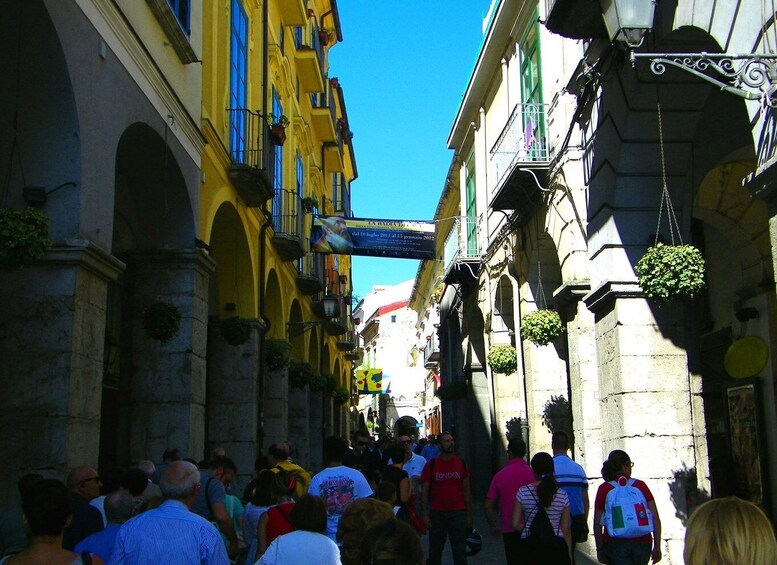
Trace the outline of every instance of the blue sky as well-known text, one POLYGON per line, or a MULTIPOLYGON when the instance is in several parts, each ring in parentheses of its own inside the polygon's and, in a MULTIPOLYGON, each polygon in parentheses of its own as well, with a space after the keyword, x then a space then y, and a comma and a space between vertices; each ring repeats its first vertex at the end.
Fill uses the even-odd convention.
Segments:
MULTIPOLYGON (((330 76, 339 78, 344 91, 359 177, 352 185, 352 207, 356 217, 420 220, 432 220, 452 157, 446 141, 479 51, 482 40, 481 25, 491 0, 338 0, 338 6, 344 39, 330 50, 330 76)), ((353 257, 354 294, 363 297, 376 284, 396 284, 415 276, 419 261, 404 259, 353 257)))

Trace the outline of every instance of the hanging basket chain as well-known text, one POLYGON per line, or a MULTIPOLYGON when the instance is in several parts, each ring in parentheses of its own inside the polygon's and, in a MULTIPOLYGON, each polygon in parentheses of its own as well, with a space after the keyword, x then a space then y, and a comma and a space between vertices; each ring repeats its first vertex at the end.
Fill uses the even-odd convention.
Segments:
POLYGON ((671 244, 675 246, 675 233, 680 245, 683 244, 681 232, 674 208, 668 191, 665 158, 663 129, 661 108, 660 101, 657 104, 657 109, 659 133, 660 154, 662 170, 662 193, 660 203, 657 225, 655 233, 655 238, 654 245, 658 243, 661 221, 664 211, 664 205, 666 202, 666 211, 668 219, 671 244))

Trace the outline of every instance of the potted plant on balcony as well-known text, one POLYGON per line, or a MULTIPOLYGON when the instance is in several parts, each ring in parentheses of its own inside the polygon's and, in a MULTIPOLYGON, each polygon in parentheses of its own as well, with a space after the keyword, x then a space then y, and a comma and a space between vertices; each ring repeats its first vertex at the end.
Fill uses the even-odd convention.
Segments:
POLYGON ((315 196, 309 196, 302 198, 301 202, 303 208, 306 213, 311 213, 319 206, 319 202, 315 196))
POLYGON ((539 346, 543 346, 548 344, 561 335, 563 327, 559 314, 554 310, 545 308, 530 313, 522 317, 520 333, 521 337, 539 346))
POLYGON ((332 38, 337 37, 334 29, 328 28, 324 28, 319 31, 319 36, 322 46, 326 46, 332 38))
POLYGON ((699 250, 691 245, 668 245, 659 242, 648 248, 646 253, 640 258, 635 267, 638 277, 639 284, 647 298, 659 302, 667 302, 677 299, 695 297, 705 286, 705 262, 699 250))
POLYGON ((271 126, 271 137, 274 144, 280 146, 284 145, 286 138, 286 129, 290 123, 288 117, 282 114, 274 120, 271 126))
POLYGON ((0 271, 14 271, 30 264, 44 255, 50 246, 48 227, 48 218, 31 207, 24 211, 8 208, 0 208, 0 271))
POLYGON ((163 343, 167 342, 178 333, 182 316, 179 308, 171 304, 159 301, 146 308, 143 314, 143 328, 150 337, 163 343))
POLYGON ((514 373, 517 369, 517 356, 516 349, 510 345, 502 344, 504 345, 496 345, 492 346, 487 355, 487 363, 495 373, 506 374, 514 373))

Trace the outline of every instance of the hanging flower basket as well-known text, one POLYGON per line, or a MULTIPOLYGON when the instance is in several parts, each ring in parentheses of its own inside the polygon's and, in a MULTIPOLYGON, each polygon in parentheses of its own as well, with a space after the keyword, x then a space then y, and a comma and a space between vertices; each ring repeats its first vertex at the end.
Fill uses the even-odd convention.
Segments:
POLYGON ((559 314, 554 310, 546 309, 542 309, 528 314, 522 318, 520 333, 521 337, 539 346, 547 345, 561 335, 563 327, 559 314))
POLYGON ((182 316, 179 308, 171 304, 164 302, 157 302, 145 309, 143 316, 143 328, 150 337, 163 343, 167 342, 178 333, 182 316))
POLYGON ((324 390, 331 395, 338 387, 338 383, 336 378, 332 375, 328 373, 324 373, 323 376, 326 382, 324 390))
POLYGON ((464 381, 456 381, 452 382, 446 383, 436 390, 434 394, 443 401, 451 401, 465 399, 468 393, 468 384, 464 381))
POLYGON ((693 298, 706 287, 705 276, 705 262, 700 252, 696 247, 689 245, 668 245, 661 243, 657 243, 653 246, 649 247, 647 251, 637 263, 635 267, 638 277, 639 284, 647 298, 659 302, 667 302, 680 298, 693 298))
POLYGON ((291 388, 302 389, 311 384, 315 376, 313 373, 311 365, 307 363, 292 361, 289 366, 288 372, 289 382, 291 388))
POLYGON ((509 345, 495 345, 491 347, 487 356, 487 363, 495 373, 508 374, 514 373, 517 369, 517 353, 515 348, 509 345))
POLYGON ((310 390, 316 392, 320 392, 326 390, 328 381, 326 377, 322 375, 318 375, 312 374, 309 381, 308 385, 310 390))
POLYGON ((347 403, 350 397, 350 392, 346 389, 339 386, 332 391, 331 395, 333 400, 336 404, 341 405, 347 403))
POLYGON ((284 369, 289 366, 290 360, 289 353, 291 348, 291 344, 284 340, 267 340, 265 343, 265 360, 267 368, 271 370, 278 371, 284 369))
POLYGON ((221 333, 226 342, 233 346, 239 346, 244 344, 250 339, 251 331, 251 326, 248 320, 237 316, 233 316, 221 321, 220 326, 221 333))
POLYGON ((0 271, 15 271, 32 263, 44 255, 50 246, 48 226, 48 218, 31 207, 23 211, 9 208, 0 208, 0 271))

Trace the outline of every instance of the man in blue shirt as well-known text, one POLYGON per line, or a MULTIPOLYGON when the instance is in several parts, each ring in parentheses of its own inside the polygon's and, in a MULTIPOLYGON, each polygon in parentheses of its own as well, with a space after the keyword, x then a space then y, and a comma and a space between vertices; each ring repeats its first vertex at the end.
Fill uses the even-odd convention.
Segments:
POLYGON ((571 525, 573 549, 575 544, 584 542, 589 530, 587 523, 589 510, 588 481, 584 469, 566 454, 570 448, 568 435, 562 431, 556 431, 552 437, 552 446, 556 481, 560 487, 566 491, 570 502, 571 525))
POLYGON ((111 557, 117 533, 122 524, 129 520, 133 515, 135 508, 133 498, 130 492, 124 489, 120 489, 106 496, 104 503, 104 507, 108 523, 104 529, 84 539, 76 545, 74 551, 80 553, 87 551, 100 557, 107 563, 111 557))
POLYGON ((218 530, 206 519, 190 511, 200 489, 200 473, 194 465, 185 461, 175 461, 168 466, 159 484, 165 501, 159 507, 142 513, 123 524, 117 534, 110 565, 157 565, 163 563, 174 563, 178 565, 229 565, 226 549, 218 530))

